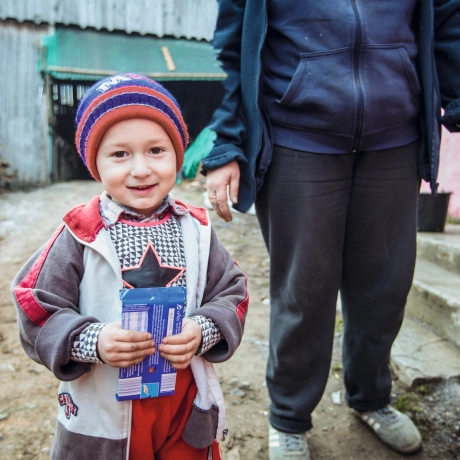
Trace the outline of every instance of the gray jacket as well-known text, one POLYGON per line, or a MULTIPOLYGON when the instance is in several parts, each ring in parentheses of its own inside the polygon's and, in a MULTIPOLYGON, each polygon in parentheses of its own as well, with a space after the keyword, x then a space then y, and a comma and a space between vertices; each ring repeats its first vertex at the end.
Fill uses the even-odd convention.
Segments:
MULTIPOLYGON (((69 360, 70 351, 75 337, 92 322, 109 322, 121 319, 121 302, 119 297, 122 281, 120 264, 108 231, 104 229, 99 213, 99 197, 95 197, 89 204, 76 207, 66 214, 64 222, 45 246, 34 255, 20 271, 13 282, 13 290, 17 308, 21 342, 27 354, 35 361, 48 367, 61 382, 59 392, 57 429, 52 451, 52 459, 82 459, 128 458, 132 401, 118 402, 115 398, 118 386, 118 369, 104 364, 90 364, 69 360)), ((211 362, 222 362, 233 354, 241 340, 248 301, 246 278, 214 235, 205 210, 189 207, 190 212, 180 217, 185 249, 187 288, 186 316, 200 314, 213 320, 225 338, 202 356, 194 356, 191 367, 198 389, 193 410, 183 434, 184 439, 191 445, 198 448, 209 446, 214 440, 221 440, 225 426, 225 411, 222 393, 211 362)))

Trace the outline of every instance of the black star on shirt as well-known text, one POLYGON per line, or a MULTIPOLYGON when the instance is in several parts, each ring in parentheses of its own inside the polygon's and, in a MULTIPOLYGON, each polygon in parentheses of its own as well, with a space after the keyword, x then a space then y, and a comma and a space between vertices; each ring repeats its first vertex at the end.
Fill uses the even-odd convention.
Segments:
POLYGON ((161 264, 160 259, 151 242, 149 242, 145 251, 138 265, 134 267, 128 268, 122 270, 122 276, 125 286, 132 288, 142 288, 163 287, 167 287, 181 275, 185 270, 185 268, 179 267, 172 267, 161 264))

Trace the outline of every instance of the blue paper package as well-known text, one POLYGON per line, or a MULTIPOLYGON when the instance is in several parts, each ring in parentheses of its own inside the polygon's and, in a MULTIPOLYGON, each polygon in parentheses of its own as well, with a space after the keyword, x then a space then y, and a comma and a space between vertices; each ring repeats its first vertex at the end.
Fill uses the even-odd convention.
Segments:
MULTIPOLYGON (((177 334, 181 332, 186 296, 186 289, 182 287, 166 287, 162 288, 137 288, 120 290, 120 298, 122 302, 122 328, 139 331, 146 331, 151 333, 157 347, 166 336, 177 334)), ((119 385, 116 397, 118 401, 140 399, 171 395, 175 393, 176 375, 176 370, 167 359, 162 358, 157 350, 154 354, 146 357, 141 363, 124 368, 119 368, 119 385)))

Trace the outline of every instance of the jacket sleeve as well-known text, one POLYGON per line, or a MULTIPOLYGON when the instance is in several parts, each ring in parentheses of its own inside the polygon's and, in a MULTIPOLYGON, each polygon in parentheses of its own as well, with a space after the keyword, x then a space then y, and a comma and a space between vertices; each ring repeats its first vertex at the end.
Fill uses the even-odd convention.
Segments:
POLYGON ((227 76, 223 84, 225 93, 222 103, 215 113, 211 122, 210 127, 217 135, 214 147, 206 158, 202 161, 204 170, 212 170, 236 160, 246 163, 247 161, 244 155, 242 146, 245 139, 245 122, 241 104, 240 71, 242 29, 245 9, 246 0, 218 0, 218 14, 214 36, 212 44, 227 76))
POLYGON ((456 132, 460 132, 460 0, 434 0, 435 42, 434 46, 437 74, 440 81, 441 105, 445 109, 445 113, 441 119, 443 123, 449 131, 456 132))
POLYGON ((210 319, 219 327, 223 339, 202 355, 207 360, 211 362, 223 362, 231 357, 241 342, 249 300, 247 286, 247 278, 233 260, 230 254, 218 240, 212 228, 210 252, 207 274, 207 281, 201 308, 197 309, 192 316, 201 315, 210 319))
POLYGON ((80 316, 78 307, 79 289, 84 270, 83 258, 84 246, 77 242, 62 224, 49 241, 29 259, 16 276, 12 284, 12 292, 17 309, 19 333, 22 346, 30 358, 50 369, 59 380, 68 381, 76 379, 91 369, 91 364, 73 361, 69 357, 74 339, 91 323, 98 322, 97 318, 80 316))

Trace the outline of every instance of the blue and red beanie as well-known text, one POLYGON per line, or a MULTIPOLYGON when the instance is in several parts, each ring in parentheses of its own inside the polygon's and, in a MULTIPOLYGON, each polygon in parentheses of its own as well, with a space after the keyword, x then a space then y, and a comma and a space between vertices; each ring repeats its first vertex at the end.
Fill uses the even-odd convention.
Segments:
POLYGON ((132 74, 119 74, 99 81, 89 88, 80 102, 76 116, 76 125, 77 129, 75 143, 79 154, 91 174, 96 180, 101 181, 96 165, 96 156, 101 140, 108 129, 115 124, 124 120, 136 118, 148 119, 156 122, 162 126, 168 134, 174 146, 177 158, 177 172, 182 167, 184 152, 188 142, 188 132, 178 104, 174 97, 159 83, 143 76, 132 74))

